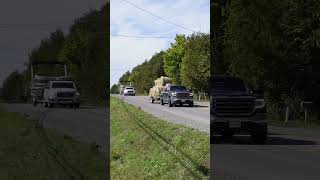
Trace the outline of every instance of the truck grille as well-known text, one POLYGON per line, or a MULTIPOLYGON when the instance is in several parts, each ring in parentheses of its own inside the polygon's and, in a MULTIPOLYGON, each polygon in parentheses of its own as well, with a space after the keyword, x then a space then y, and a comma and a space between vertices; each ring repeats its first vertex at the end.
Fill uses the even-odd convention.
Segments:
POLYGON ((73 97, 74 95, 74 93, 72 92, 58 92, 57 95, 57 97, 73 97))
POLYGON ((214 113, 216 113, 222 115, 236 115, 234 114, 244 115, 252 113, 254 108, 254 99, 252 98, 220 98, 212 100, 214 101, 213 106, 214 113))
POLYGON ((189 98, 189 93, 177 93, 176 96, 177 98, 184 99, 189 98))

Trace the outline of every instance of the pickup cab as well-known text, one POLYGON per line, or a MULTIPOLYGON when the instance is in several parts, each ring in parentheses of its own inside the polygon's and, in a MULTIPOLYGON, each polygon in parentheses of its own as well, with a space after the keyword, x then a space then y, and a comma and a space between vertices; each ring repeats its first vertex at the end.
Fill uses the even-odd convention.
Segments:
POLYGON ((75 83, 72 81, 50 81, 46 86, 44 90, 44 101, 45 107, 49 107, 50 108, 54 106, 59 104, 64 105, 70 105, 70 107, 72 107, 79 108, 80 104, 80 94, 77 89, 75 83))
POLYGON ((225 138, 231 138, 236 133, 243 133, 251 135, 253 142, 260 144, 265 142, 267 138, 268 130, 266 116, 266 104, 262 94, 256 94, 249 89, 242 79, 236 77, 224 75, 219 75, 211 78, 209 83, 210 103, 210 117, 211 125, 210 130, 212 135, 221 135, 225 138))
POLYGON ((169 84, 171 85, 167 85, 161 93, 160 96, 160 104, 163 105, 166 103, 167 103, 169 107, 171 107, 175 105, 179 105, 182 106, 183 104, 187 104, 191 107, 193 107, 194 106, 193 93, 184 86, 178 85, 173 85, 169 84))

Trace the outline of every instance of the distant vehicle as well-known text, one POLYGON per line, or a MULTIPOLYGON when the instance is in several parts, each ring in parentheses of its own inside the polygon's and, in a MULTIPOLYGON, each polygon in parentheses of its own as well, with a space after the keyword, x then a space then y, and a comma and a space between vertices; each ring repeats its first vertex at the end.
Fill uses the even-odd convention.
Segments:
POLYGON ((34 107, 35 106, 39 103, 43 103, 43 95, 45 86, 50 82, 48 81, 57 80, 72 80, 72 78, 68 76, 67 75, 67 69, 66 64, 58 61, 36 61, 32 63, 31 68, 31 78, 30 91, 30 95, 32 99, 32 103, 34 107), (60 65, 64 66, 64 76, 52 76, 40 75, 36 74, 35 70, 35 66, 39 66, 40 65, 52 65, 57 66, 55 65, 60 65))
POLYGON ((183 104, 187 104, 191 107, 193 107, 194 106, 193 93, 184 86, 178 85, 173 85, 169 84, 171 85, 167 85, 165 89, 161 92, 160 99, 160 104, 163 105, 166 103, 167 103, 169 107, 171 107, 175 105, 179 105, 182 106, 183 104))
POLYGON ((154 83, 154 85, 151 89, 150 87, 149 94, 149 99, 150 103, 154 103, 154 101, 159 101, 160 99, 161 92, 165 89, 166 85, 170 84, 172 83, 172 79, 168 77, 161 76, 161 77, 155 80, 154 83))
POLYGON ((72 81, 50 81, 46 86, 44 92, 44 101, 45 107, 49 107, 50 108, 56 105, 60 104, 64 105, 68 105, 71 107, 79 108, 80 104, 80 94, 77 89, 75 83, 72 81))
POLYGON ((133 86, 128 86, 124 88, 123 94, 126 96, 129 96, 127 95, 131 96, 129 95, 134 96, 135 96, 135 90, 133 86))
POLYGON ((221 135, 225 138, 231 138, 236 133, 249 133, 251 136, 254 143, 263 143, 266 141, 268 132, 267 128, 266 111, 266 104, 262 94, 252 92, 246 85, 243 80, 237 77, 222 75, 218 76, 211 77, 209 84, 210 94, 210 118, 212 126, 211 129, 211 134, 221 135))

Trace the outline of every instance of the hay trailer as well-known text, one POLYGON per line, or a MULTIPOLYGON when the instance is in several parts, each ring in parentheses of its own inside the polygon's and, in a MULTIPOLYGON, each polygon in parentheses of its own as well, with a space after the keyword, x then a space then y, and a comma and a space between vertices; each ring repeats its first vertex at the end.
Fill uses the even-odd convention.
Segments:
POLYGON ((150 87, 149 94, 149 102, 151 103, 155 103, 153 102, 158 101, 160 100, 160 96, 161 92, 165 89, 166 85, 170 84, 172 83, 172 79, 168 77, 161 76, 161 77, 155 80, 154 83, 154 85, 151 89, 150 87))

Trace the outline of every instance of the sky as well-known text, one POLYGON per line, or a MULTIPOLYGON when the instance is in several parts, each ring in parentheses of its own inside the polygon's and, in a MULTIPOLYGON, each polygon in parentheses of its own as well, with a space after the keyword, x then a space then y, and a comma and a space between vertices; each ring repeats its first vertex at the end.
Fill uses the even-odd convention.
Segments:
POLYGON ((188 35, 194 32, 201 32, 210 33, 210 0, 133 0, 110 0, 110 7, 111 10, 110 15, 111 43, 110 56, 110 86, 117 83, 122 74, 149 59, 156 53, 167 49, 174 40, 175 34, 184 34, 188 35), (141 36, 170 37, 168 38, 137 38, 116 36, 116 35, 137 36, 141 36), (157 16, 157 17, 145 12, 145 10, 157 16), (168 21, 173 23, 166 22, 168 21))
POLYGON ((40 44, 41 39, 49 37, 50 32, 54 31, 58 28, 66 32, 72 24, 73 20, 81 16, 85 13, 89 12, 90 9, 100 9, 106 2, 106 0, 1 0, 0 11, 0 87, 5 78, 12 72, 16 70, 21 70, 25 68, 24 64, 28 59, 28 55, 32 49, 40 44))

